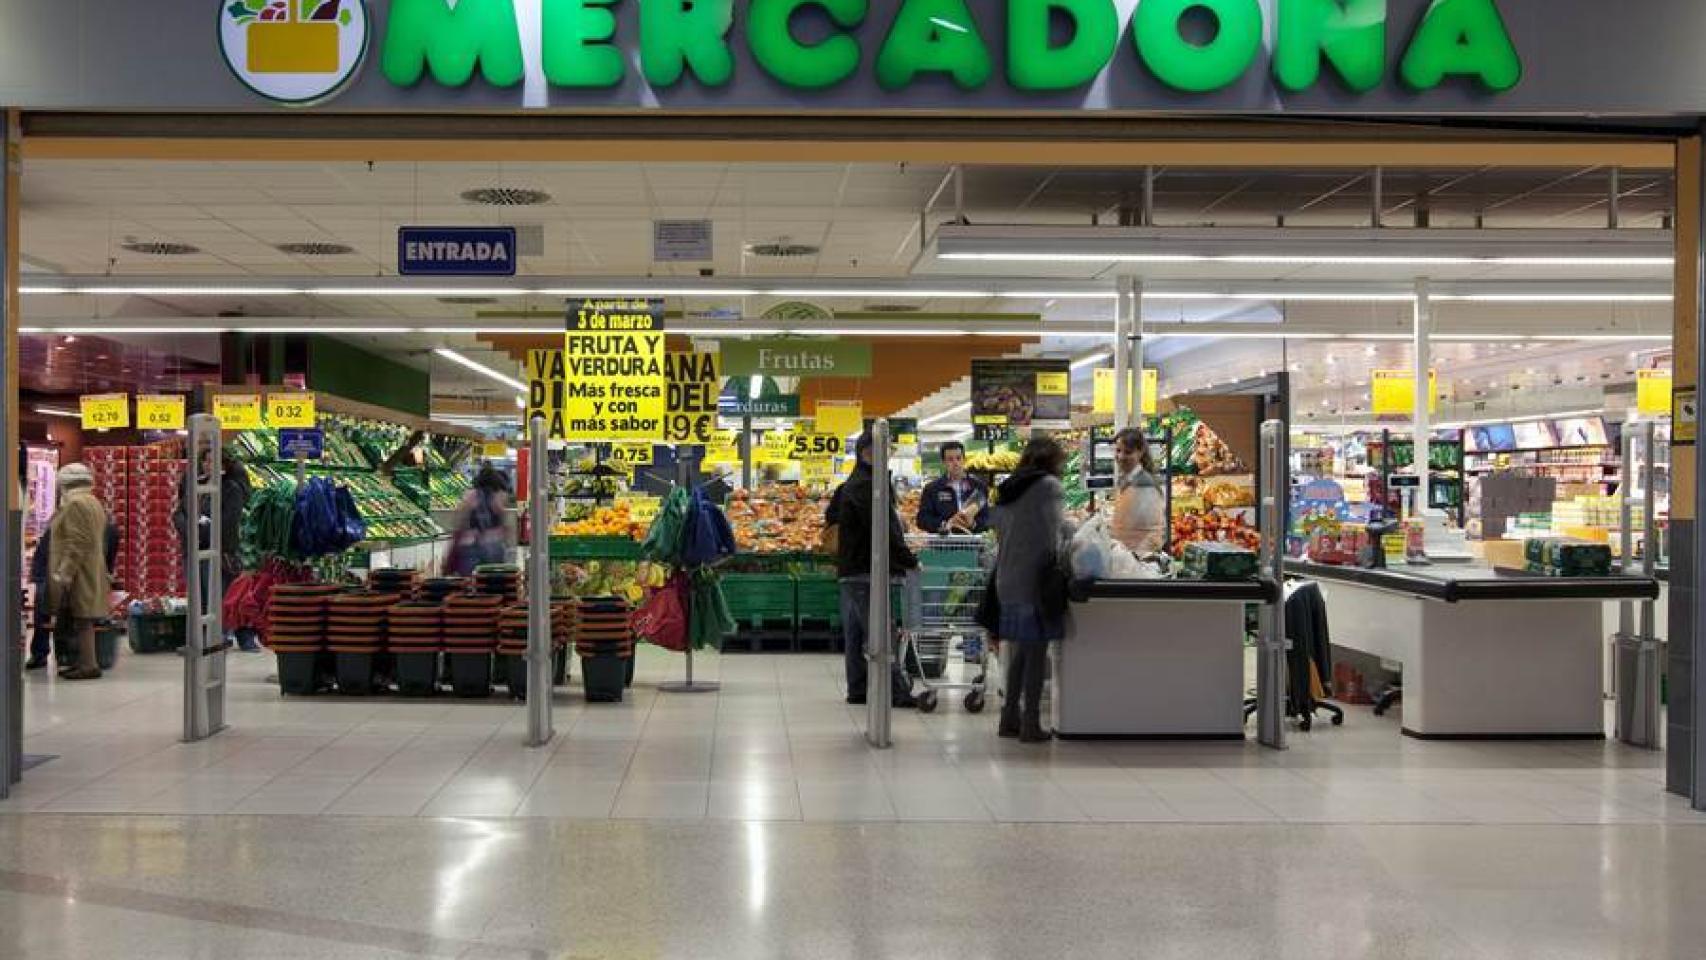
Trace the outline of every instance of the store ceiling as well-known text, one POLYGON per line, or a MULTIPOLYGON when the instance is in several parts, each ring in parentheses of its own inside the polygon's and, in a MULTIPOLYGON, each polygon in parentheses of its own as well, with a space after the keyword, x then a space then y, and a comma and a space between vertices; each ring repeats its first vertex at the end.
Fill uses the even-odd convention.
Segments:
MULTIPOLYGON (((46 160, 25 164, 22 249, 33 279, 65 274, 135 277, 334 277, 352 280, 393 274, 397 226, 404 224, 504 224, 536 232, 537 246, 520 261, 526 276, 619 276, 687 280, 710 269, 717 279, 899 279, 947 269, 925 257, 927 233, 960 217, 974 224, 1113 225, 1134 220, 1144 192, 1142 170, 966 167, 962 181, 941 165, 214 163, 46 160), (714 222, 715 259, 706 265, 653 263, 651 220, 704 217, 714 222), (491 206, 462 199, 483 187, 540 191, 549 201, 527 206, 491 206), (787 258, 753 254, 760 244, 816 248, 787 258), (297 243, 350 252, 312 257, 280 249, 297 243), (196 248, 185 256, 140 252, 160 243, 196 248)), ((1604 228, 1612 194, 1612 171, 1592 168, 1549 170, 1387 170, 1382 174, 1383 218, 1390 226, 1414 226, 1420 210, 1434 227, 1604 228)), ((1359 227, 1370 219, 1373 179, 1366 170, 1260 171, 1163 169, 1155 175, 1155 223, 1170 226, 1300 227, 1359 227)), ((532 310, 545 317, 561 309, 550 297, 493 302, 461 297, 132 297, 26 297, 24 319, 209 318, 222 315, 419 321, 434 325, 489 326, 488 316, 532 310)), ((504 362, 472 336, 410 334, 345 337, 432 371, 438 392, 503 395, 505 388, 429 353, 447 344, 486 362, 504 362)), ((837 312, 899 306, 929 313, 992 312, 1046 313, 1053 319, 1106 319, 1108 302, 824 297, 837 312)), ((1617 179, 1621 224, 1641 228, 1668 227, 1674 192, 1669 175, 1630 171, 1617 179)), ((1185 321, 1310 322, 1346 311, 1344 305, 1212 303, 1168 306, 1185 321)), ((1441 322, 1558 326, 1547 313, 1459 304, 1441 307, 1441 322)), ((1574 319, 1587 327, 1666 328, 1667 310, 1608 306, 1574 319)), ((681 297, 670 306, 689 311, 734 307, 749 317, 761 314, 775 298, 681 297)), ((1354 329, 1404 321, 1372 305, 1356 305, 1346 323, 1354 329)), ((1046 269, 985 264, 986 276, 1044 276, 1046 269)), ((1272 272, 1276 280, 1317 276, 1311 267, 1272 272)), ((1103 268, 1069 275, 1104 277, 1103 268)), ((953 273, 978 273, 956 261, 953 273)), ((891 314, 904 324, 911 309, 891 314)))

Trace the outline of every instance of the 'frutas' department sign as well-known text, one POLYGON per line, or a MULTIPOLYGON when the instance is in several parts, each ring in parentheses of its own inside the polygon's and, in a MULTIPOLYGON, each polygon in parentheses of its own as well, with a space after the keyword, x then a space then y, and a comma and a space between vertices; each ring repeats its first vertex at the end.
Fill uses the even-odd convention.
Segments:
MULTIPOLYGON (((617 89, 635 72, 654 90, 692 84, 711 91, 731 86, 748 64, 785 89, 803 92, 833 89, 866 74, 887 94, 943 78, 965 92, 1003 86, 1020 93, 1048 94, 1087 88, 1123 58, 1132 58, 1165 88, 1187 95, 1221 91, 1250 75, 1268 56, 1275 86, 1290 94, 1311 90, 1328 74, 1352 93, 1367 93, 1394 76, 1412 91, 1428 91, 1453 82, 1494 93, 1509 90, 1520 82, 1524 67, 1495 0, 1433 0, 1417 19, 1400 24, 1388 15, 1388 0, 1269 0, 1205 0, 912 0, 875 4, 870 0, 391 0, 379 43, 379 69, 386 83, 404 89, 426 83, 459 89, 479 79, 496 88, 515 88, 528 80, 531 63, 552 89, 617 89)), ((264 0, 227 0, 225 8, 253 7, 264 0)), ((328 39, 322 59, 332 66, 328 39)))

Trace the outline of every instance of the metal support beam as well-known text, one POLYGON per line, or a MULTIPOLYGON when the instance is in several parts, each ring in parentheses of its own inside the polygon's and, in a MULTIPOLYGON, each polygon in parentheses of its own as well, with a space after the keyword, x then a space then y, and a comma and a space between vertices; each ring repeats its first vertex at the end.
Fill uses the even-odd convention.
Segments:
POLYGON ((1372 176, 1371 205, 1370 218, 1371 226, 1377 229, 1383 226, 1384 212, 1384 168, 1376 166, 1373 171, 1372 176))
POLYGON ((526 708, 528 719, 527 746, 544 747, 554 736, 552 711, 554 690, 552 679, 553 643, 550 560, 549 469, 548 427, 544 416, 534 416, 529 424, 529 518, 530 540, 527 568, 528 620, 526 708))
POLYGON ((1418 478, 1416 510, 1418 514, 1428 511, 1431 501, 1431 473, 1428 468, 1431 433, 1431 407, 1433 388, 1431 372, 1431 339, 1433 327, 1433 315, 1430 284, 1425 280, 1418 280, 1415 287, 1414 308, 1414 371, 1415 382, 1413 422, 1414 462, 1418 478))
POLYGON ((1609 170, 1609 185, 1607 219, 1607 226, 1611 229, 1620 228, 1621 172, 1619 167, 1613 166, 1609 170))
POLYGON ((868 664, 867 683, 867 722, 866 739, 871 746, 884 749, 892 747, 891 724, 892 703, 893 623, 890 602, 890 551, 888 515, 891 509, 889 475, 890 427, 887 419, 878 419, 872 426, 872 485, 870 599, 867 615, 866 655, 868 664))
MULTIPOLYGON (((1684 758, 1667 758, 1669 788, 1686 793, 1695 809, 1706 810, 1706 656, 1702 656, 1701 638, 1706 635, 1706 611, 1700 601, 1699 584, 1700 565, 1706 557, 1706 524, 1700 517, 1699 491, 1706 476, 1706 443, 1678 447, 1672 462, 1685 455, 1693 459, 1693 494, 1685 498, 1692 508, 1679 516, 1681 531, 1692 540, 1681 552, 1685 563, 1671 589, 1687 591, 1673 607, 1671 619, 1671 683, 1690 684, 1687 698, 1671 697, 1673 706, 1680 700, 1693 705, 1687 716, 1670 720, 1669 749, 1685 751, 1684 758)), ((1692 316, 1687 318, 1692 328, 1695 371, 1676 371, 1698 387, 1701 358, 1706 357, 1706 236, 1706 153, 1697 144, 1694 150, 1679 152, 1679 156, 1692 156, 1693 164, 1679 166, 1676 177, 1690 181, 1687 191, 1678 188, 1679 201, 1690 196, 1694 205, 1678 228, 1678 256, 1689 256, 1692 268, 1692 316)), ((1684 302, 1682 291, 1678 290, 1678 302, 1684 302)), ((1706 138, 1706 126, 1698 132, 1706 138)))
MULTIPOLYGON (((1283 585, 1285 555, 1284 540, 1289 504, 1289 474, 1286 461, 1287 432, 1284 420, 1268 420, 1261 425, 1259 515, 1261 541, 1260 552, 1262 576, 1283 585)), ((1260 744, 1275 749, 1286 749, 1285 711, 1288 685, 1286 652, 1287 645, 1283 595, 1276 602, 1259 608, 1259 630, 1257 653, 1257 733, 1260 744)))
MULTIPOLYGON (((19 195, 21 172, 21 142, 16 111, 0 110, 0 365, 4 382, 0 390, 0 424, 5 432, 0 442, 0 463, 7 478, 17 477, 19 452, 17 359, 19 316, 19 195)), ((23 709, 21 617, 21 502, 17 484, 8 482, 4 511, 0 511, 0 612, 0 634, 0 799, 5 799, 22 774, 23 709)))
MULTIPOLYGON (((1614 640, 1615 734, 1618 740, 1631 746, 1660 749, 1660 642, 1655 635, 1655 601, 1642 601, 1637 622, 1633 601, 1619 604, 1619 630, 1614 640)), ((1623 440, 1622 532, 1621 539, 1624 573, 1652 578, 1656 570, 1657 538, 1654 499, 1656 424, 1651 421, 1626 425, 1623 440), (1642 510, 1643 548, 1639 568, 1634 561, 1633 512, 1637 506, 1642 510)))
POLYGON ((1141 419, 1141 374, 1143 361, 1142 318, 1143 284, 1135 276, 1120 276, 1117 281, 1114 352, 1115 366, 1115 428, 1123 429, 1136 425, 1141 419))
POLYGON ((1141 225, 1146 227, 1153 226, 1155 221, 1155 197, 1156 171, 1153 166, 1147 166, 1144 173, 1141 225))

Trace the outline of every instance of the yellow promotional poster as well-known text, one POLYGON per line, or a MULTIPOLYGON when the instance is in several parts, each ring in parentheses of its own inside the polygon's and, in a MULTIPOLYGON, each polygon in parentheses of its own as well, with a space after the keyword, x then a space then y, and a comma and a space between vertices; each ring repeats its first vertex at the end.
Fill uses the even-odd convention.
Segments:
POLYGON ((130 424, 129 396, 123 394, 84 395, 80 400, 80 409, 83 429, 91 430, 104 430, 128 428, 130 424))
POLYGON ((1037 377, 1036 391, 1040 395, 1060 396, 1069 394, 1071 389, 1071 373, 1055 372, 1038 372, 1037 377))
POLYGON ((536 416, 543 416, 546 420, 549 439, 558 440, 567 439, 564 415, 567 389, 564 355, 562 350, 529 350, 525 371, 528 382, 528 401, 524 431, 531 430, 528 426, 536 416))
POLYGON ((668 413, 669 379, 667 375, 663 301, 642 299, 588 299, 570 307, 563 359, 565 398, 563 413, 566 435, 571 439, 663 441, 668 413))
POLYGON ((666 442, 705 445, 711 443, 716 432, 721 383, 720 354, 713 352, 671 352, 666 355, 666 372, 668 380, 667 415, 664 438, 666 442))
POLYGON ((483 458, 490 460, 507 458, 510 452, 508 444, 501 442, 488 442, 483 445, 482 450, 483 458))
POLYGON ((185 401, 182 396, 166 395, 138 395, 136 402, 138 428, 146 430, 183 430, 186 422, 185 409, 185 401))
POLYGON ((845 438, 862 432, 864 418, 862 401, 832 401, 824 400, 818 402, 815 415, 815 427, 818 432, 845 438))
POLYGON ((738 434, 730 431, 717 431, 706 446, 705 463, 714 465, 741 464, 738 434))
MULTIPOLYGON (((1093 412, 1097 414, 1115 414, 1117 378, 1115 369, 1099 368, 1094 371, 1093 388, 1093 412)), ((1159 400, 1159 369, 1146 368, 1144 373, 1141 415, 1152 416, 1158 412, 1159 400)))
POLYGON ((753 447, 753 459, 755 463, 784 464, 790 462, 793 448, 793 434, 785 431, 772 431, 764 436, 762 443, 753 447))
MULTIPOLYGON (((1372 370, 1370 379, 1372 412, 1376 415, 1411 415, 1414 411, 1415 378, 1411 370, 1372 370)), ((1438 388, 1437 371, 1430 371, 1429 414, 1437 412, 1438 388)))
POLYGON ((317 425, 315 396, 310 393, 281 393, 269 395, 267 399, 267 421, 269 426, 275 429, 311 429, 317 425))
POLYGON ((1673 374, 1671 370, 1642 370, 1638 372, 1637 391, 1637 402, 1638 410, 1641 415, 1658 417, 1669 416, 1672 410, 1673 374))
POLYGON ((835 462, 833 458, 816 458, 801 461, 801 482, 809 484, 818 483, 827 483, 835 477, 835 462))
POLYGON ((260 395, 231 395, 218 395, 213 398, 213 415, 218 419, 223 430, 250 430, 261 429, 265 426, 263 414, 263 401, 260 395))

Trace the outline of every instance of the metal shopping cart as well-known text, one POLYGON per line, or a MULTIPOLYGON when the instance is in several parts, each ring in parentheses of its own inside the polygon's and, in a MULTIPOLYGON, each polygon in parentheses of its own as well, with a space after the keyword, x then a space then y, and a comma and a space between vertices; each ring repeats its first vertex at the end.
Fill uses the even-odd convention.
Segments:
POLYGON ((901 634, 900 661, 905 672, 924 688, 916 697, 920 711, 928 713, 936 709, 939 691, 966 691, 962 702, 969 713, 980 713, 985 704, 990 654, 987 634, 975 621, 988 577, 988 544, 982 536, 934 536, 910 535, 907 542, 921 562, 919 573, 907 580, 907 607, 915 614, 906 618, 908 628, 901 634), (956 672, 951 665, 956 656, 964 667, 956 672))

